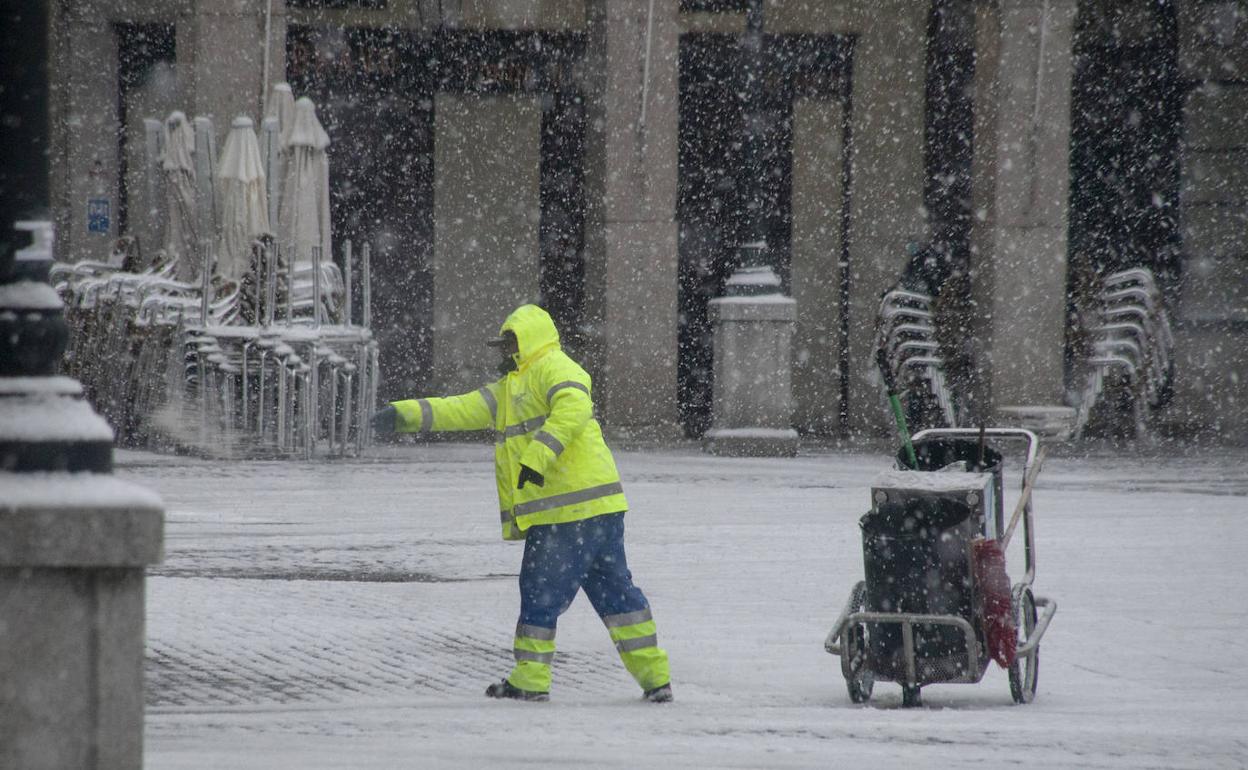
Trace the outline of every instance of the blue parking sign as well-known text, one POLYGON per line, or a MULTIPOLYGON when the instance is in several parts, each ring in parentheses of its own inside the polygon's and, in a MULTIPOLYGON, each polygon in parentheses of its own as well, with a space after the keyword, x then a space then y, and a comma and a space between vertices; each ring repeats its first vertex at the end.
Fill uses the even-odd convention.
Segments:
POLYGON ((108 234, 110 230, 110 200, 106 198, 92 198, 87 200, 87 229, 89 233, 95 233, 108 234))

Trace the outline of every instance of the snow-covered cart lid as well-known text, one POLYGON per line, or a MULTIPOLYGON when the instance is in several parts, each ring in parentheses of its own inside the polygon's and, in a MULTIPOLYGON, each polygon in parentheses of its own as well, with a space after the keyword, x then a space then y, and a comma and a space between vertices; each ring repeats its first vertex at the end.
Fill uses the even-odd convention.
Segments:
POLYGON ((993 483, 993 476, 989 473, 954 471, 944 472, 940 471, 928 472, 918 471, 888 470, 878 475, 872 482, 872 489, 903 490, 932 493, 944 493, 981 490, 993 483))

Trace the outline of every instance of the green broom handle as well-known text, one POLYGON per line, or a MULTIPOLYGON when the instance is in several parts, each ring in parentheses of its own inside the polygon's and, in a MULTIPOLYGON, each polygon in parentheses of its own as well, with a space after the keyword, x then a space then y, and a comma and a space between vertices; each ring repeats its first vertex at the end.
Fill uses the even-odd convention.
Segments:
POLYGON ((896 389, 896 382, 888 365, 886 351, 881 347, 877 352, 877 364, 884 381, 887 395, 910 467, 916 470, 918 469, 917 457, 910 436, 898 393, 896 389))

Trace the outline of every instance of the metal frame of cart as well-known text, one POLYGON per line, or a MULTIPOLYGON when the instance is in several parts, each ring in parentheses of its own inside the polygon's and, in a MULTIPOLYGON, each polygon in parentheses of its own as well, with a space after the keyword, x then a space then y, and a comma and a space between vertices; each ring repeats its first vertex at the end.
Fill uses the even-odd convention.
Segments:
MULTIPOLYGON (((868 623, 900 625, 905 671, 902 681, 903 706, 920 705, 920 687, 930 683, 919 675, 913 630, 916 625, 949 626, 960 630, 965 641, 966 662, 961 675, 937 681, 973 683, 980 681, 992 660, 987 653, 983 631, 977 617, 975 624, 957 615, 865 611, 866 580, 855 583, 846 605, 825 640, 825 651, 840 656, 842 670, 852 702, 863 703, 870 699, 877 672, 870 669, 866 647, 869 630, 868 623)), ((1007 529, 994 533, 1004 549, 1020 519, 1023 526, 1026 571, 1023 578, 1011 587, 1011 608, 1019 636, 1014 664, 1007 670, 1012 697, 1016 703, 1030 703, 1035 696, 1039 662, 1039 643, 1057 609, 1055 600, 1034 595, 1032 588, 1035 576, 1035 547, 1031 490, 1043 460, 1037 436, 1027 429, 995 428, 983 430, 984 437, 996 440, 1025 440, 1027 445, 1023 474, 1022 496, 1007 529)), ((979 438, 980 429, 926 429, 912 438, 917 443, 928 437, 979 438)), ((880 677, 880 681, 896 681, 880 677)))

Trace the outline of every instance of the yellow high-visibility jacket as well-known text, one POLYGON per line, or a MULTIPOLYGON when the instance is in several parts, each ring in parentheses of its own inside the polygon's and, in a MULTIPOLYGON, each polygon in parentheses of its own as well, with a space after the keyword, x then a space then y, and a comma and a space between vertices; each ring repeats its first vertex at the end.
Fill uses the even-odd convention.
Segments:
POLYGON ((443 398, 425 398, 393 402, 398 413, 397 428, 400 432, 494 430, 496 477, 504 540, 521 540, 530 526, 575 521, 626 510, 627 504, 613 457, 605 443, 593 410, 591 377, 562 351, 556 327, 547 312, 536 305, 523 305, 508 316, 499 331, 515 333, 519 349, 514 358, 518 368, 497 381, 467 394, 443 398), (521 464, 545 476, 544 487, 529 483, 521 490, 516 489, 521 464))

